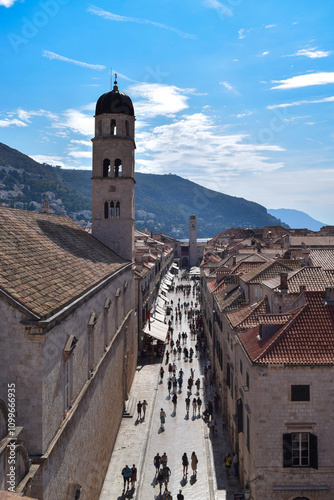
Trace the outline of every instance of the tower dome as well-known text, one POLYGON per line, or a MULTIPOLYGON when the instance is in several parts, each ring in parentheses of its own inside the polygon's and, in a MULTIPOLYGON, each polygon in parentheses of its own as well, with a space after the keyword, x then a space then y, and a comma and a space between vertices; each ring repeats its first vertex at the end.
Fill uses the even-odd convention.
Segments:
POLYGON ((113 90, 106 93, 101 96, 98 100, 96 106, 95 116, 101 115, 105 113, 114 114, 122 114, 132 116, 134 116, 134 110, 132 102, 129 96, 124 93, 119 91, 117 84, 117 75, 116 74, 113 90))

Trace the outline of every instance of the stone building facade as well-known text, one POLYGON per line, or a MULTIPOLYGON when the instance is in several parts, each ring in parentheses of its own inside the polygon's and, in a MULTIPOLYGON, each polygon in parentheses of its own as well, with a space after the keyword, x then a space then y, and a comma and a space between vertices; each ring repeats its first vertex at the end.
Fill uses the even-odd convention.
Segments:
POLYGON ((93 236, 65 217, 0 208, 0 315, 3 326, 0 337, 0 487, 5 487, 9 464, 7 459, 8 384, 15 384, 16 466, 16 491, 29 494, 41 500, 93 500, 98 499, 137 364, 137 333, 135 327, 135 290, 133 260, 134 254, 133 228, 134 222, 134 118, 131 100, 115 88, 98 100, 96 113, 97 133, 94 140, 93 177, 93 214, 95 218, 93 236))

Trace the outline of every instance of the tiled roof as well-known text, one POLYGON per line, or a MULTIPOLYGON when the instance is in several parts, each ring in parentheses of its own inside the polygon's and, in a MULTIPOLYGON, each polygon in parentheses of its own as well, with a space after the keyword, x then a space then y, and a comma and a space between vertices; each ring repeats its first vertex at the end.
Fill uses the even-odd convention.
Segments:
POLYGON ((247 283, 259 283, 265 280, 276 276, 283 272, 287 272, 292 269, 285 264, 281 264, 279 260, 272 260, 258 267, 246 274, 242 276, 241 280, 247 283))
POLYGON ((40 318, 58 310, 104 279, 111 275, 127 263, 67 217, 62 217, 49 214, 24 211, 0 207, 0 288, 40 318))
POLYGON ((324 301, 325 292, 304 292, 306 303, 294 311, 284 326, 262 340, 258 340, 259 327, 238 334, 241 343, 254 363, 312 365, 334 365, 334 305, 326 305, 324 301))
POLYGON ((267 297, 266 297, 257 303, 250 305, 244 307, 233 312, 228 313, 227 317, 233 328, 244 329, 251 328, 259 324, 259 316, 264 314, 269 313, 269 306, 267 297))
MULTIPOLYGON (((288 279, 287 283, 288 287, 288 291, 291 293, 299 293, 301 284, 305 286, 307 291, 318 291, 325 290, 325 288, 334 285, 334 280, 324 271, 319 267, 308 267, 306 266, 296 271, 288 272, 288 279)), ((263 284, 270 288, 274 290, 280 290, 280 277, 276 277, 269 280, 264 281, 263 284)))
POLYGON ((241 306, 245 302, 244 293, 241 287, 237 287, 237 288, 230 292, 226 294, 225 290, 218 291, 215 295, 217 301, 219 305, 221 311, 226 311, 224 312, 235 310, 241 306))
POLYGON ((313 266, 319 266, 323 268, 325 270, 334 270, 334 249, 319 249, 317 250, 311 250, 309 256, 310 262, 311 262, 313 266))
POLYGON ((298 247, 305 246, 311 248, 311 247, 315 248, 328 247, 334 247, 334 236, 306 235, 308 236, 290 236, 290 247, 298 247))
POLYGON ((236 265, 236 266, 231 269, 231 274, 245 274, 253 270, 261 265, 262 265, 263 261, 262 262, 242 261, 236 265))

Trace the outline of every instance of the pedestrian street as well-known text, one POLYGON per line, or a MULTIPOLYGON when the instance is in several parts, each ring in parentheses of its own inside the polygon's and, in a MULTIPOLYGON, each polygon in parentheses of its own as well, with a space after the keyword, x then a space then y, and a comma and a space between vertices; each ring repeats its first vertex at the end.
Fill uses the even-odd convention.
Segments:
MULTIPOLYGON (((199 376, 201 382, 199 395, 203 402, 201 414, 209 400, 213 401, 216 387, 204 389, 204 368, 207 363, 205 354, 195 355, 195 338, 191 338, 187 316, 182 308, 182 321, 176 320, 175 311, 172 325, 174 329, 173 338, 175 343, 179 333, 187 332, 186 343, 180 342, 181 347, 194 348, 193 362, 184 359, 183 351, 181 356, 170 354, 169 363, 176 363, 176 378, 180 369, 184 370, 182 389, 177 388, 177 404, 175 413, 172 401, 173 388, 169 396, 167 385, 169 375, 165 352, 162 364, 152 365, 137 370, 131 393, 138 400, 147 399, 148 407, 145 421, 136 420, 137 411, 133 419, 123 419, 101 495, 99 500, 115 499, 119 500, 129 498, 141 500, 158 499, 166 499, 163 485, 161 497, 159 493, 159 485, 156 480, 156 470, 153 462, 156 455, 166 453, 168 458, 167 464, 171 471, 168 487, 173 499, 177 500, 177 495, 181 489, 185 500, 234 500, 234 493, 241 492, 238 480, 231 470, 231 476, 228 480, 225 473, 224 458, 227 453, 233 451, 229 446, 227 437, 222 431, 220 409, 213 415, 217 423, 217 433, 209 429, 208 425, 198 413, 194 417, 192 402, 194 397, 198 397, 196 385, 191 388, 189 416, 186 411, 187 383, 193 369, 195 382, 199 376), (123 482, 120 472, 126 463, 131 467, 134 462, 138 470, 138 478, 135 489, 123 492, 123 482), (193 474, 191 466, 191 452, 196 453, 198 459, 197 474, 193 474), (188 474, 183 476, 182 456, 186 452, 189 461, 188 474), (163 431, 161 428, 160 417, 161 408, 167 413, 163 431), (161 384, 160 371, 161 365, 164 369, 164 376, 161 384)), ((191 292, 188 298, 181 292, 168 292, 169 303, 173 302, 173 310, 178 303, 196 301, 191 292)), ((193 283, 185 280, 175 279, 175 285, 193 283)), ((170 350, 169 343, 165 348, 170 350)))

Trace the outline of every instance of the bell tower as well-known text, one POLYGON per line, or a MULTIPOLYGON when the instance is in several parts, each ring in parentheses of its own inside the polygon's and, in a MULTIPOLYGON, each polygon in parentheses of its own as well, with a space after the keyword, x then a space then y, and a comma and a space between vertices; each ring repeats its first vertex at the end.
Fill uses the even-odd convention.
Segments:
POLYGON ((135 129, 135 120, 133 104, 130 97, 118 90, 116 74, 113 90, 102 95, 97 101, 95 115, 95 136, 92 140, 93 144, 92 199, 92 235, 124 259, 134 261, 134 189, 135 181, 134 177, 135 129))
POLYGON ((197 224, 196 217, 193 213, 190 217, 189 222, 189 267, 197 266, 197 224))

